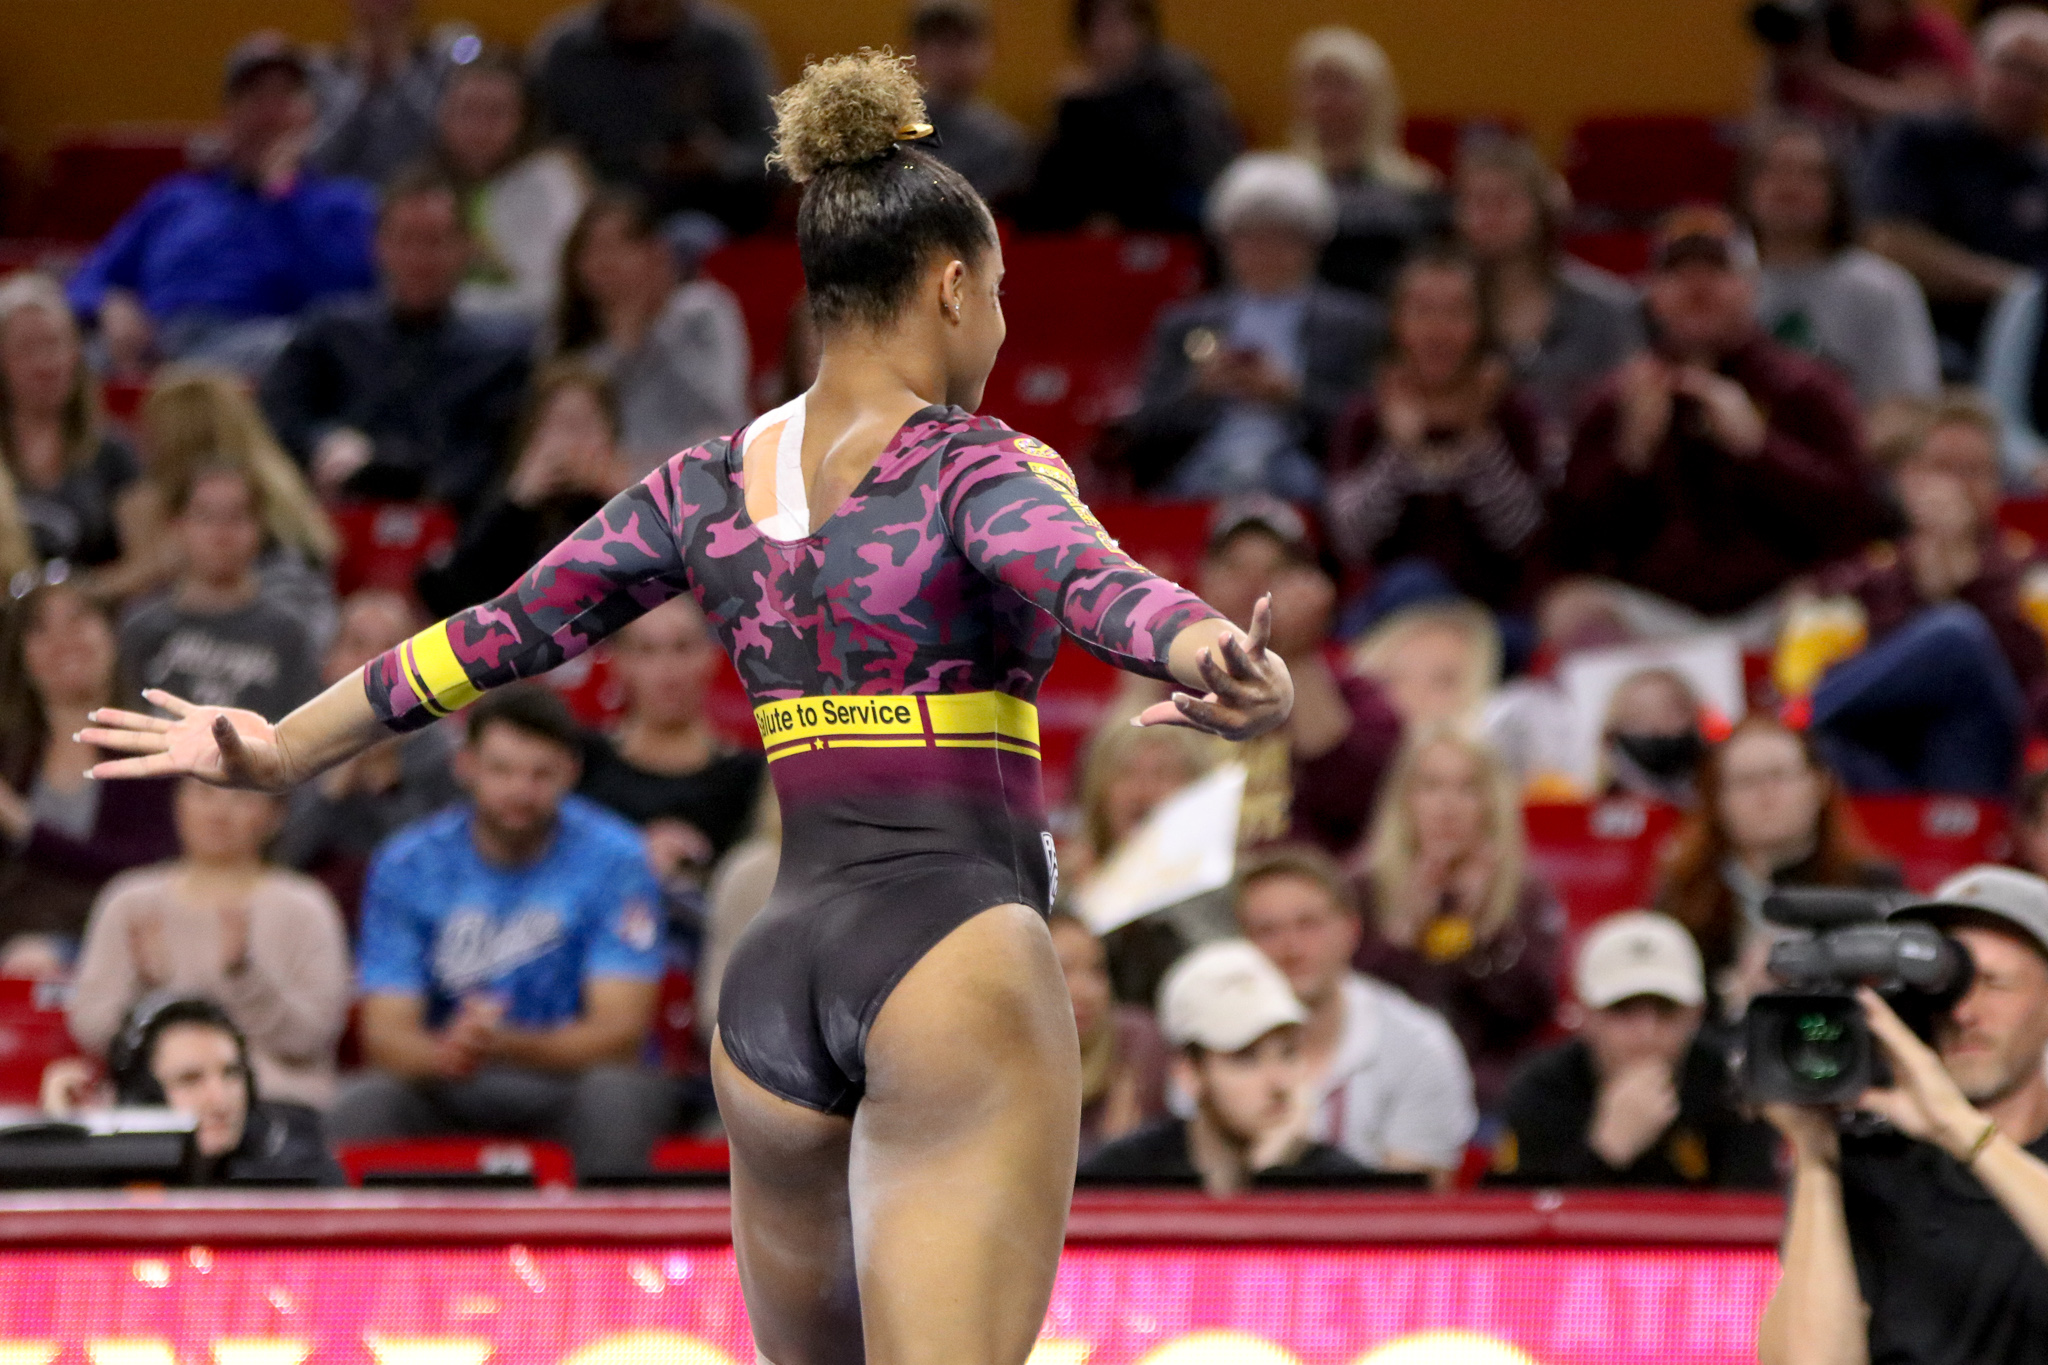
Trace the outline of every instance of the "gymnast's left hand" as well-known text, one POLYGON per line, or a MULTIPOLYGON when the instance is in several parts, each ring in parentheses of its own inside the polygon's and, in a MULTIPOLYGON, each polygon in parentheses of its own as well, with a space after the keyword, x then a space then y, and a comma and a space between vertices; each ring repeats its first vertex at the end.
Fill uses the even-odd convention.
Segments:
POLYGON ((1272 626, 1272 602, 1269 594, 1256 604, 1248 633, 1226 625, 1213 644, 1200 646, 1193 667, 1208 691, 1200 697, 1177 690, 1168 700, 1146 708, 1132 722, 1141 726, 1172 724, 1203 730, 1234 741, 1247 740, 1284 725, 1291 712, 1294 694, 1290 672, 1280 655, 1269 648, 1272 626))

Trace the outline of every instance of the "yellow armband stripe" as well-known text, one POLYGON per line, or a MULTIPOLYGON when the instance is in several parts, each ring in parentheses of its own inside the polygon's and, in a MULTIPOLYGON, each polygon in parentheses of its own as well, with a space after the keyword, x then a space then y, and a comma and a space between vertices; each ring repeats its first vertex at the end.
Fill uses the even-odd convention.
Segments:
POLYGON ((455 654, 447 633, 448 623, 443 621, 424 629, 402 645, 400 656, 407 678, 427 708, 436 715, 445 715, 469 705, 480 696, 480 689, 473 684, 455 654))

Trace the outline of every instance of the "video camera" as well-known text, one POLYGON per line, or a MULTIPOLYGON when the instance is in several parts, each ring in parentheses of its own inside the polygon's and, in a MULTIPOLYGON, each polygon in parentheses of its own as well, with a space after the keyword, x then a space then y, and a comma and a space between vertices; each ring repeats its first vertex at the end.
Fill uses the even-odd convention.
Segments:
POLYGON ((1816 888, 1773 892, 1762 909, 1769 922, 1796 931, 1773 945, 1769 958, 1770 973, 1786 987, 1756 996, 1742 1019, 1744 1092, 1753 1102, 1787 1102, 1806 1105, 1850 1104, 1867 1089, 1889 1085, 1892 1078, 1853 992, 1860 983, 1874 987, 1917 1034, 1930 1039, 1935 1021, 1967 993, 1973 976, 1972 960, 1959 942, 1928 923, 1890 921, 1891 914, 1916 902, 1892 893, 1816 888))
POLYGON ((1830 49, 1839 53, 1853 36, 1854 17, 1847 7, 1836 0, 1759 0, 1746 12, 1749 26, 1757 38, 1768 46, 1779 48, 1795 47, 1804 42, 1817 26, 1824 28, 1830 49))

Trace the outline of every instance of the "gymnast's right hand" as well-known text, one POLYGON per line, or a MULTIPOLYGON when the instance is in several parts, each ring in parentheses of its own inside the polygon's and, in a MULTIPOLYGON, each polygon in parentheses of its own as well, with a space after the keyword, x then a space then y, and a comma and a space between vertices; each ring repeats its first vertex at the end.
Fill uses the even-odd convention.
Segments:
POLYGON ((154 688, 143 693, 144 699, 170 714, 167 718, 102 707, 89 715, 93 725, 79 733, 78 739, 101 749, 132 756, 98 762, 89 771, 95 780, 190 775, 217 785, 272 791, 286 790, 292 782, 275 727, 254 711, 197 705, 154 688))
POLYGON ((1142 726, 1166 724, 1200 729, 1240 742, 1283 725, 1291 713, 1295 691, 1285 660, 1268 647, 1272 632, 1272 599, 1269 593, 1254 606, 1250 630, 1242 635, 1225 623, 1221 633, 1214 632, 1215 622, 1204 622, 1181 633, 1173 642, 1172 653, 1178 655, 1200 634, 1209 634, 1215 644, 1197 644, 1192 670, 1176 665, 1175 674, 1184 678, 1191 670, 1209 690, 1202 697, 1176 690, 1168 700, 1144 709, 1131 723, 1142 726))

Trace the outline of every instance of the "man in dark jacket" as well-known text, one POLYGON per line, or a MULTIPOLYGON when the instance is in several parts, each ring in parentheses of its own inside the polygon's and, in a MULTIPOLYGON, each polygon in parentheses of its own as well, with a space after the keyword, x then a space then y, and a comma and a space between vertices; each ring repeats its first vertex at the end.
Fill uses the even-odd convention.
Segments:
POLYGON ((464 317, 452 303, 469 258, 470 241, 453 186, 427 172, 402 176, 386 194, 375 243, 383 288, 378 298, 342 303, 308 321, 274 365, 261 390, 264 409, 287 447, 310 471, 321 492, 444 500, 465 513, 493 479, 508 445, 530 367, 527 336, 508 324, 464 317))
POLYGON ((1139 410, 1124 424, 1128 472, 1138 487, 1196 499, 1259 490, 1301 502, 1319 497, 1328 432, 1350 394, 1359 386, 1385 336, 1382 312, 1371 299, 1321 283, 1316 276, 1318 256, 1335 231, 1336 201, 1321 173, 1301 158, 1267 153, 1241 157, 1221 178, 1210 201, 1209 226, 1225 262, 1227 286, 1166 311, 1155 328, 1139 410))
POLYGON ((1758 605, 1798 574, 1860 546, 1883 530, 1887 516, 1862 449, 1858 417, 1847 385, 1821 364, 1768 340, 1753 321, 1757 266, 1753 244, 1730 217, 1716 208, 1675 210, 1657 230, 1646 297, 1657 341, 1653 350, 1626 362, 1596 393, 1578 427, 1563 482, 1553 497, 1552 527, 1561 567, 1619 580, 1705 617, 1729 617, 1758 605))
POLYGON ((1688 931, 1669 917, 1645 911, 1611 916, 1587 935, 1575 964, 1575 989, 1585 1014, 1578 1036, 1529 1058, 1509 1085, 1490 1181, 1513 1184, 1698 1188, 1776 1188, 1775 1138, 1768 1126, 1738 1114, 1726 1056, 1699 1036, 1706 996, 1701 956, 1688 931))
POLYGON ((768 96, 774 84, 765 47, 749 20, 712 0, 596 0, 544 33, 535 43, 534 84, 551 130, 576 146, 604 180, 636 186, 665 214, 686 208, 713 214, 735 232, 748 232, 764 222, 770 203, 765 165, 774 119, 768 96))

